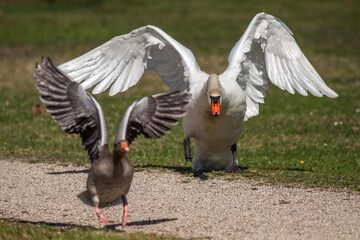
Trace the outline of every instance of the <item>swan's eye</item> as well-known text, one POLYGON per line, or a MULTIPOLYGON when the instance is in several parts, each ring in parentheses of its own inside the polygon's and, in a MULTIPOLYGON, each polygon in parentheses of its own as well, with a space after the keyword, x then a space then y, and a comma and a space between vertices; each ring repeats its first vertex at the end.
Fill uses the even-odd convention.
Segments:
POLYGON ((210 96, 211 103, 221 104, 220 103, 220 97, 222 96, 210 96))

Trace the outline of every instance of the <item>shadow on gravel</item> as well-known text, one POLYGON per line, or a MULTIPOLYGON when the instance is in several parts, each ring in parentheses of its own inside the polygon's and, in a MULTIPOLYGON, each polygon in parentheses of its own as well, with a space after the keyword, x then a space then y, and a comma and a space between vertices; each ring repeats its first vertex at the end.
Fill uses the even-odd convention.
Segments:
POLYGON ((68 174, 74 174, 85 173, 89 173, 89 169, 86 169, 82 170, 73 170, 69 171, 55 172, 49 172, 46 174, 53 175, 68 174))
POLYGON ((191 168, 187 167, 183 167, 169 166, 160 165, 152 164, 148 163, 148 164, 139 165, 135 165, 135 171, 141 171, 143 169, 152 168, 163 169, 167 169, 172 171, 181 173, 182 174, 186 174, 193 173, 191 168))
POLYGON ((191 168, 187 167, 180 167, 168 166, 152 164, 147 164, 143 165, 136 165, 135 167, 135 171, 141 171, 142 169, 151 168, 166 169, 183 174, 183 175, 188 174, 193 174, 193 177, 198 178, 201 180, 207 180, 208 178, 208 176, 202 172, 196 173, 193 172, 191 168))
POLYGON ((79 225, 67 223, 46 222, 44 221, 30 221, 14 219, 1 219, 8 222, 19 223, 29 224, 36 225, 43 225, 53 227, 58 227, 62 229, 91 229, 96 230, 97 228, 90 226, 79 225))
MULTIPOLYGON (((77 224, 64 223, 48 222, 42 221, 36 222, 38 221, 30 221, 14 219, 1 219, 0 217, 0 221, 1 220, 8 222, 36 225, 43 225, 53 227, 57 227, 59 228, 68 230, 73 229, 82 229, 98 230, 100 229, 92 226, 76 225, 77 224)), ((165 218, 161 219, 148 220, 129 222, 127 223, 127 227, 134 226, 138 226, 153 225, 166 222, 175 221, 178 219, 176 218, 165 218)), ((105 229, 118 232, 124 232, 123 227, 122 229, 121 223, 117 224, 113 224, 104 226, 104 230, 105 229)))
MULTIPOLYGON (((153 225, 166 222, 175 221, 178 219, 176 218, 162 218, 164 219, 144 220, 140 221, 128 222, 126 226, 138 226, 153 225)), ((121 223, 117 224, 115 224, 104 226, 109 230, 118 231, 117 227, 121 227, 121 223)))
MULTIPOLYGON (((194 178, 198 178, 203 181, 213 177, 217 175, 221 176, 229 174, 224 172, 226 171, 219 171, 199 172, 193 172, 191 168, 189 167, 184 167, 168 166, 152 164, 145 164, 143 165, 136 165, 135 168, 135 172, 138 172, 148 168, 151 169, 151 168, 158 169, 166 169, 171 170, 171 171, 180 173, 180 174, 193 176, 194 178)), ((250 172, 246 171, 249 168, 245 166, 239 166, 241 173, 238 174, 246 174, 250 172)))

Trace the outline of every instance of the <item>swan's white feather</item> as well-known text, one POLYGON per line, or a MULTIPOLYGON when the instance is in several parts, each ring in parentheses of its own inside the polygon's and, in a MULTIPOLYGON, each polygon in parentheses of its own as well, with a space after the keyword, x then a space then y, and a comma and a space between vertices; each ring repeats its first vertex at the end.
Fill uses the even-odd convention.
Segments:
POLYGON ((236 44, 231 51, 228 59, 229 65, 223 76, 231 74, 240 75, 240 80, 247 84, 246 94, 256 102, 247 102, 246 120, 258 112, 258 103, 261 101, 258 95, 264 93, 260 88, 256 91, 248 86, 255 85, 261 87, 259 79, 261 78, 265 80, 263 89, 266 90, 266 83, 269 81, 280 88, 294 94, 296 90, 302 95, 307 95, 306 91, 321 98, 323 94, 332 98, 339 96, 328 87, 304 55, 294 39, 290 30, 282 21, 270 15, 263 13, 259 13, 253 19, 246 30, 244 34, 236 44), (260 71, 265 68, 267 71, 260 71), (253 64, 245 64, 249 62, 253 64))
POLYGON ((137 29, 127 34, 115 37, 102 45, 75 59, 59 65, 61 70, 77 82, 82 83, 82 86, 87 89, 99 83, 101 87, 96 87, 93 93, 97 94, 105 90, 112 85, 110 91, 112 95, 126 90, 137 83, 145 70, 152 70, 158 73, 171 90, 181 90, 189 86, 189 78, 190 74, 201 70, 196 62, 195 58, 191 51, 179 43, 160 29, 154 26, 149 25, 137 29), (114 65, 122 65, 118 68, 114 65))

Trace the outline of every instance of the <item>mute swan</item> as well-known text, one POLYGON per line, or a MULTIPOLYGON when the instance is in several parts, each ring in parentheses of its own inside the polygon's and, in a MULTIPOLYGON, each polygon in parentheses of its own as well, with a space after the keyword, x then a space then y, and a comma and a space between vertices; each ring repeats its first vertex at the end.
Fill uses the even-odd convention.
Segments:
POLYGON ((259 114, 259 103, 264 103, 265 92, 268 88, 269 82, 292 94, 296 91, 305 96, 310 93, 318 97, 327 96, 335 99, 338 95, 326 85, 299 48, 289 28, 280 20, 271 15, 260 13, 253 18, 243 35, 230 52, 227 69, 220 75, 206 73, 201 71, 192 52, 160 29, 154 26, 145 26, 134 30, 128 34, 115 37, 102 45, 77 58, 60 65, 59 68, 80 83, 85 88, 89 88, 95 85, 94 94, 102 92, 112 85, 109 94, 113 95, 126 90, 138 82, 145 70, 152 70, 158 73, 171 90, 180 90, 190 87, 191 99, 186 109, 188 113, 183 120, 185 158, 192 161, 193 171, 217 170, 222 169, 235 172, 239 171, 236 158, 236 144, 242 129, 243 121, 259 114), (193 161, 190 146, 190 137, 195 139, 195 151, 193 161))
POLYGON ((187 90, 180 92, 160 94, 146 97, 134 102, 126 111, 119 125, 115 141, 113 154, 109 151, 107 130, 104 116, 101 105, 77 83, 71 80, 55 67, 49 58, 42 58, 42 66, 36 63, 36 71, 34 75, 37 80, 36 87, 41 95, 40 99, 46 105, 46 109, 65 132, 80 134, 83 144, 88 152, 92 163, 87 180, 87 190, 95 207, 95 211, 101 222, 114 222, 104 217, 99 208, 99 203, 108 203, 121 198, 124 206, 122 226, 126 226, 128 207, 126 196, 131 184, 135 168, 126 156, 129 149, 129 145, 137 135, 142 134, 150 138, 160 138, 171 130, 164 125, 175 125, 179 122, 175 118, 181 117, 186 113, 183 109, 188 102, 189 95, 187 90))

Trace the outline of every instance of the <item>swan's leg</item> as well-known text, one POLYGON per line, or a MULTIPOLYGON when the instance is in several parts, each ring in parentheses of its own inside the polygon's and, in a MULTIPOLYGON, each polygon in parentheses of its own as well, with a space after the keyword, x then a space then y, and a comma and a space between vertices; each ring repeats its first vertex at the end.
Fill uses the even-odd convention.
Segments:
POLYGON ((232 144, 234 145, 231 145, 231 151, 233 155, 233 163, 231 167, 227 170, 225 171, 228 173, 242 173, 242 171, 239 167, 236 159, 236 152, 237 148, 236 144, 232 144))
POLYGON ((123 203, 123 209, 124 207, 123 214, 122 227, 125 227, 127 223, 128 208, 128 204, 127 200, 125 196, 122 197, 123 203))
POLYGON ((231 147, 231 151, 233 155, 233 162, 236 162, 236 157, 237 145, 235 144, 234 143, 231 147))
POLYGON ((190 140, 189 138, 185 138, 183 142, 184 148, 184 153, 186 161, 191 161, 191 163, 193 158, 192 154, 192 151, 190 145, 190 140))

